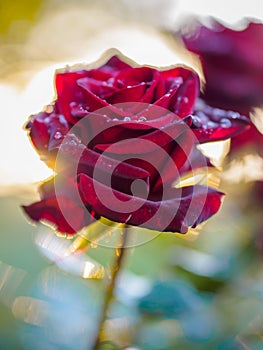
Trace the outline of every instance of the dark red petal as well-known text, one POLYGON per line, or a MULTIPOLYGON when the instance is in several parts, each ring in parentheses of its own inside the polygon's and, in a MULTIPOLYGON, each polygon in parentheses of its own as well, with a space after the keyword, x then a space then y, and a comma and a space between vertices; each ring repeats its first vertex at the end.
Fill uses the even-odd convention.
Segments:
MULTIPOLYGON (((171 186, 178 178, 182 172, 182 168, 188 159, 193 148, 193 143, 194 145, 195 140, 194 136, 191 130, 189 129, 178 137, 175 142, 172 142, 167 150, 167 158, 163 159, 158 168, 159 172, 159 175, 153 187, 152 191, 153 193, 158 192, 162 189, 163 186, 171 186)), ((157 151, 155 156, 159 155, 157 151)))
POLYGON ((153 230, 179 232, 186 234, 188 227, 193 227, 206 220, 219 210, 221 202, 222 193, 201 186, 197 186, 189 188, 184 188, 180 190, 175 189, 171 189, 170 194, 170 198, 160 201, 153 201, 131 196, 114 190, 99 183, 85 175, 80 175, 79 179, 80 185, 80 189, 84 202, 92 207, 97 214, 102 215, 111 220, 115 221, 148 228, 153 230))
POLYGON ((144 95, 147 88, 146 84, 142 83, 136 85, 123 88, 115 92, 110 96, 106 98, 108 103, 113 104, 129 102, 140 102, 143 98, 144 95))
POLYGON ((27 206, 23 206, 23 208, 27 214, 32 220, 37 221, 45 220, 55 225, 58 231, 64 233, 73 234, 94 221, 94 217, 90 215, 89 211, 85 208, 79 195, 78 184, 73 177, 70 177, 66 175, 58 175, 44 182, 40 185, 39 190, 41 200, 40 201, 27 206))
POLYGON ((206 82, 206 86, 203 97, 207 102, 220 108, 236 110, 242 113, 251 111, 253 107, 263 105, 263 55, 262 51, 263 39, 263 23, 251 22, 248 18, 244 20, 245 28, 241 30, 229 28, 220 23, 215 18, 209 18, 209 27, 204 25, 197 20, 191 20, 191 23, 184 25, 184 28, 177 34, 182 40, 187 49, 199 55, 202 65, 206 82))
POLYGON ((99 68, 99 70, 107 73, 110 73, 111 75, 115 73, 116 74, 121 71, 132 67, 126 62, 121 59, 118 55, 114 55, 103 65, 99 68))
POLYGON ((77 84, 81 84, 88 90, 92 93, 103 99, 108 99, 108 96, 110 96, 115 92, 119 90, 113 85, 114 84, 108 82, 108 81, 91 78, 85 77, 87 78, 80 79, 77 84))
POLYGON ((243 20, 243 24, 247 24, 243 30, 234 29, 227 27, 220 23, 214 18, 209 18, 209 27, 207 27, 201 23, 196 19, 194 20, 195 26, 191 20, 191 26, 184 26, 181 35, 184 42, 188 49, 198 54, 228 55, 233 60, 237 59, 239 61, 255 67, 262 67, 263 54, 260 48, 263 41, 263 24, 259 22, 251 22, 247 19, 243 20))
POLYGON ((121 71, 115 78, 115 85, 122 87, 133 86, 144 83, 151 83, 154 79, 154 77, 155 69, 148 67, 141 67, 135 68, 137 67, 133 68, 132 68, 121 71))
MULTIPOLYGON (((83 91, 78 84, 78 80, 84 78, 89 78, 106 83, 109 79, 123 70, 130 67, 127 63, 123 62, 119 57, 113 55, 105 64, 100 67, 96 69, 84 70, 86 69, 73 71, 71 72, 66 70, 57 72, 55 79, 55 83, 57 94, 57 98, 56 105, 57 111, 65 116, 67 120, 74 124, 76 121, 72 118, 70 109, 69 107, 71 102, 85 105, 85 99, 83 95, 83 91)), ((88 100, 91 98, 88 96, 88 100)), ((101 107, 97 107, 96 109, 101 107)))
POLYGON ((55 77, 55 83, 57 94, 56 107, 58 112, 64 115, 67 120, 72 123, 75 123, 75 119, 71 117, 70 104, 72 102, 81 103, 85 103, 84 97, 80 88, 77 84, 77 81, 82 78, 89 76, 89 72, 83 70, 81 71, 69 72, 57 73, 55 77))
POLYGON ((185 209, 189 208, 189 205, 191 205, 193 212, 190 211, 190 215, 186 216, 185 226, 196 228, 195 227, 199 224, 205 221, 212 216, 217 213, 220 208, 222 198, 224 194, 214 189, 196 185, 192 187, 186 187, 183 191, 183 198, 182 215, 185 209), (200 213, 200 203, 202 203, 202 209, 200 213), (195 221, 193 224, 193 216, 195 221))
POLYGON ((111 158, 93 151, 80 144, 71 144, 64 141, 60 150, 59 157, 56 164, 56 171, 72 176, 83 173, 91 177, 95 176, 96 180, 108 185, 120 191, 126 192, 130 192, 132 182, 139 179, 143 180, 147 185, 150 173, 137 165, 128 164, 122 160, 122 156, 119 160, 111 158))
POLYGON ((160 72, 161 78, 165 81, 166 85, 169 89, 166 95, 159 100, 155 104, 169 109, 180 117, 182 118, 192 113, 194 106, 195 101, 199 94, 200 86, 198 75, 194 72, 192 70, 181 67, 177 67, 170 70, 165 70, 160 72))
POLYGON ((204 73, 206 77, 206 85, 202 96, 207 102, 219 107, 220 108, 236 110, 243 114, 243 111, 250 112, 254 106, 260 106, 263 102, 262 96, 263 90, 263 76, 262 72, 253 72, 253 68, 251 66, 251 71, 247 71, 240 63, 232 63, 224 64, 223 61, 229 61, 228 57, 224 59, 222 58, 216 59, 211 57, 204 59, 203 64, 204 73), (216 63, 220 60, 220 64, 216 63))
POLYGON ((30 128, 30 135, 32 142, 40 154, 44 154, 51 151, 60 145, 64 137, 67 133, 69 129, 68 124, 63 115, 58 115, 54 113, 49 114, 45 112, 43 112, 31 117, 30 128))
POLYGON ((50 136, 48 130, 48 125, 39 118, 37 117, 31 119, 30 128, 30 132, 29 134, 31 139, 34 146, 39 152, 43 152, 47 150, 50 136))
POLYGON ((125 155, 130 163, 138 167, 143 168, 151 174, 150 179, 151 189, 158 192, 165 182, 172 182, 176 180, 180 170, 192 148, 194 141, 192 132, 187 124, 189 118, 185 118, 184 120, 176 120, 162 128, 142 136, 133 138, 131 136, 123 140, 116 140, 116 143, 110 144, 96 144, 94 149, 97 149, 110 157, 125 155))
POLYGON ((244 116, 242 116, 237 112, 227 111, 209 106, 199 99, 196 104, 193 119, 192 129, 194 132, 198 140, 202 143, 212 141, 224 140, 228 138, 232 137, 250 128, 250 122, 248 118, 244 116))
POLYGON ((85 211, 74 202, 71 198, 60 196, 55 196, 44 199, 40 201, 27 206, 22 206, 28 216, 33 220, 38 222, 44 220, 50 222, 56 226, 57 231, 64 233, 73 234, 84 227, 90 224, 93 220, 92 216, 88 215, 88 211, 85 211), (66 217, 71 219, 67 221, 62 213, 66 213, 66 217))
POLYGON ((90 113, 91 112, 109 105, 106 101, 99 96, 93 93, 93 92, 90 87, 90 79, 88 78, 81 78, 83 79, 78 79, 77 84, 84 98, 84 100, 89 109, 90 113))
POLYGON ((151 104, 155 101, 159 99, 160 94, 165 94, 164 87, 163 89, 163 84, 160 73, 158 70, 154 70, 153 73, 151 85, 147 86, 147 89, 144 95, 141 99, 140 102, 144 103, 148 103, 151 104))
POLYGON ((207 53, 216 52, 228 52, 231 48, 231 42, 225 41, 221 33, 224 29, 224 26, 214 19, 210 18, 210 26, 214 29, 209 29, 208 27, 204 26, 199 22, 197 18, 191 18, 189 23, 185 23, 180 33, 179 34, 184 43, 189 50, 198 54, 201 52, 207 53))

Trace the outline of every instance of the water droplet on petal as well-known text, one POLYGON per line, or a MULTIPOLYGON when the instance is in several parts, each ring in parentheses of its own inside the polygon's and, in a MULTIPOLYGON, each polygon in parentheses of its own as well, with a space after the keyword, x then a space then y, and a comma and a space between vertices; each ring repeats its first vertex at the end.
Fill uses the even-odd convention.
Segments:
POLYGON ((147 120, 147 118, 143 116, 139 117, 137 121, 140 122, 148 121, 147 120))
POLYGON ((219 118, 223 118, 221 117, 225 116, 225 111, 217 108, 216 107, 213 111, 213 116, 217 118, 217 119, 219 118))
POLYGON ((127 121, 131 121, 131 118, 129 117, 124 117, 123 120, 129 122, 127 121))
POLYGON ((232 119, 236 119, 240 117, 240 114, 237 112, 232 111, 228 111, 227 114, 228 117, 232 119))
POLYGON ((225 128, 229 128, 233 125, 232 124, 230 120, 226 118, 222 118, 220 122, 221 126, 221 127, 225 128))
POLYGON ((202 125, 201 119, 197 116, 192 116, 192 121, 195 127, 200 128, 202 125))
POLYGON ((215 128, 219 125, 218 124, 212 121, 208 121, 207 126, 209 128, 215 128))
POLYGON ((62 138, 62 136, 61 132, 57 131, 54 135, 54 139, 58 140, 62 138))
POLYGON ((76 140, 70 140, 69 144, 73 146, 77 145, 77 144, 76 140))

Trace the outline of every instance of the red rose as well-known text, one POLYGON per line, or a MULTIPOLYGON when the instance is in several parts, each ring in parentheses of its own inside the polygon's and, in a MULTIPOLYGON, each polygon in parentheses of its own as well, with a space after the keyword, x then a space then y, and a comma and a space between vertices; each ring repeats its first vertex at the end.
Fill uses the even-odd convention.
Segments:
POLYGON ((243 113, 249 112, 253 106, 263 105, 263 53, 262 49, 263 41, 263 24, 254 22, 247 21, 246 27, 241 30, 234 30, 223 25, 213 18, 209 18, 209 27, 204 25, 197 20, 193 20, 184 26, 179 34, 186 48, 199 56, 201 61, 206 82, 205 92, 204 95, 206 100, 220 107, 239 111, 243 113))
POLYGON ((194 227, 217 212, 220 206, 222 194, 216 190, 199 185, 180 188, 175 188, 172 184, 179 181, 181 175, 196 168, 211 166, 196 148, 196 143, 225 139, 247 127, 247 120, 237 114, 234 123, 230 123, 233 116, 223 110, 217 118, 211 111, 206 115, 205 105, 199 108, 199 115, 192 115, 199 92, 199 80, 197 74, 185 67, 176 67, 164 70, 143 66, 130 65, 115 55, 98 68, 67 71, 56 73, 56 83, 57 97, 53 106, 49 106, 46 111, 31 117, 27 125, 32 142, 44 161, 58 173, 55 178, 42 186, 40 202, 24 207, 28 215, 36 221, 45 219, 55 224, 59 231, 71 234, 102 216, 114 221, 140 226, 159 231, 187 232, 188 227, 194 227))
MULTIPOLYGON (((246 20, 244 29, 240 30, 234 30, 223 25, 213 18, 209 18, 209 27, 194 19, 182 27, 182 28, 177 34, 182 40, 186 48, 190 51, 198 55, 201 61, 206 84, 202 97, 208 103, 216 107, 234 110, 247 115, 252 111, 254 107, 263 105, 263 24, 258 22, 253 22, 246 20)), ((253 124, 249 130, 234 138, 231 144, 231 149, 237 149, 244 145, 256 148, 257 152, 262 155, 263 138, 261 133, 253 124)))

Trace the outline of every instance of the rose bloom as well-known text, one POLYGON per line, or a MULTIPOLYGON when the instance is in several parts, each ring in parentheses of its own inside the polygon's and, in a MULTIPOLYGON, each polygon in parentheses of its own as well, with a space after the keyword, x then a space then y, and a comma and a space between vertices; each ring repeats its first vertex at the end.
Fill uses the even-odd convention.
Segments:
POLYGON ((41 157, 56 173, 55 177, 43 183, 40 187, 40 201, 23 207, 27 214, 35 221, 45 220, 55 225, 58 231, 71 235, 101 217, 117 222, 139 226, 154 230, 186 233, 189 227, 193 227, 206 220, 218 211, 221 203, 222 193, 204 185, 196 185, 181 187, 173 186, 186 173, 205 167, 212 167, 208 159, 203 156, 197 147, 198 143, 221 140, 228 138, 248 128, 248 120, 237 113, 211 108, 198 98, 200 89, 199 79, 196 73, 188 68, 179 66, 162 69, 137 65, 116 52, 95 67, 73 67, 57 72, 55 77, 56 97, 53 103, 40 113, 30 117, 26 127, 32 142, 41 157))
MULTIPOLYGON (((253 107, 259 107, 263 105, 263 24, 258 22, 245 19, 241 30, 236 30, 228 27, 222 24, 213 18, 206 18, 207 25, 201 23, 198 19, 192 18, 184 24, 176 34, 182 41, 186 48, 198 56, 201 62, 206 84, 202 96, 207 103, 219 108, 234 110, 246 115, 253 111, 253 107)), ((259 153, 262 154, 263 139, 262 135, 253 124, 248 131, 232 139, 232 149, 237 149, 243 146, 254 145, 259 153)))

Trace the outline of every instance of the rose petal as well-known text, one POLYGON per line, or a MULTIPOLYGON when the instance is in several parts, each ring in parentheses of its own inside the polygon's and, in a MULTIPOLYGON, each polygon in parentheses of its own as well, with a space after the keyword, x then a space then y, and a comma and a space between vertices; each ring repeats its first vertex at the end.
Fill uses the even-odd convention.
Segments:
POLYGON ((145 200, 141 198, 132 196, 118 192, 99 183, 84 175, 80 175, 79 179, 82 196, 85 203, 93 208, 97 214, 102 215, 111 220, 115 221, 148 228, 154 230, 186 233, 189 227, 194 227, 206 220, 217 212, 220 209, 222 193, 200 186, 184 188, 181 190, 172 189, 171 192, 174 197, 166 200, 158 201, 145 200), (104 201, 102 202, 98 193, 111 198, 111 205, 109 206, 104 201), (159 209, 162 215, 155 215, 159 209), (123 210, 124 205, 128 210, 123 210), (113 195, 116 201, 112 200, 113 195), (128 209, 125 201, 129 205, 128 209), (169 219, 167 223, 167 216, 169 219))
POLYGON ((49 114, 45 112, 43 112, 36 115, 31 116, 30 123, 30 130, 29 134, 31 138, 32 142, 37 150, 41 154, 45 154, 51 151, 60 145, 64 137, 67 133, 69 129, 68 124, 63 115, 59 115, 54 113, 49 114))
POLYGON ((181 169, 185 163, 188 159, 194 143, 195 142, 193 133, 189 129, 179 137, 172 143, 167 151, 167 156, 159 167, 159 175, 156 181, 152 190, 153 193, 158 192, 162 189, 163 186, 171 186, 173 182, 175 182, 178 178, 182 172, 181 169))
POLYGON ((126 87, 115 92, 110 96, 106 98, 108 103, 112 104, 130 102, 138 102, 142 100, 146 90, 147 86, 145 83, 141 83, 136 85, 126 87))
POLYGON ((103 65, 99 68, 99 70, 110 74, 112 75, 116 74, 121 71, 132 67, 126 62, 121 59, 118 55, 114 55, 103 65))
POLYGON ((109 105, 106 100, 93 93, 93 92, 90 88, 90 79, 88 78, 77 79, 79 80, 76 83, 82 93, 83 97, 84 100, 88 107, 90 112, 94 111, 109 105))
POLYGON ((200 85, 198 75, 194 72, 192 70, 181 67, 177 67, 170 70, 164 70, 160 72, 161 78, 165 81, 167 89, 167 94, 163 96, 160 100, 154 103, 155 104, 169 109, 180 117, 182 118, 192 113, 195 101, 199 94, 200 85))
POLYGON ((70 106, 69 108, 71 102, 81 103, 85 102, 81 88, 77 85, 77 81, 81 78, 89 76, 89 72, 83 70, 81 71, 70 72, 66 72, 57 73, 55 77, 55 84, 57 93, 57 97, 56 104, 57 112, 65 116, 66 120, 74 124, 75 122, 74 117, 73 119, 71 115, 70 106))
POLYGON ((88 215, 86 211, 81 208, 77 206, 75 202, 69 198, 65 197, 59 197, 55 196, 40 201, 27 206, 22 206, 27 215, 33 220, 38 222, 43 220, 51 223, 56 226, 56 230, 63 233, 72 234, 76 233, 79 230, 93 222, 92 216, 88 215), (68 213, 65 215, 71 219, 67 221, 62 213, 62 211, 68 213), (88 217, 90 218, 88 221, 88 217))
POLYGON ((193 120, 192 128, 198 140, 202 143, 210 141, 214 141, 223 140, 234 136, 250 128, 250 122, 248 118, 244 116, 242 116, 237 112, 227 111, 209 106, 199 99, 196 104, 194 113, 193 120))
MULTIPOLYGON (((77 84, 84 87, 92 93, 100 98, 104 99, 108 99, 108 96, 111 96, 114 92, 118 91, 118 89, 110 83, 108 81, 102 80, 98 80, 93 78, 85 77, 86 78, 79 79, 77 84)), ((88 106, 89 105, 88 101, 86 101, 88 106)))
POLYGON ((94 221, 95 219, 84 206, 78 194, 78 185, 73 178, 57 175, 57 176, 43 183, 39 189, 41 200, 30 205, 22 207, 28 216, 33 220, 38 222, 44 220, 56 226, 57 231, 69 234, 73 234, 94 221))
POLYGON ((148 67, 134 67, 136 68, 132 68, 121 71, 120 70, 119 74, 114 78, 115 86, 125 87, 130 86, 135 86, 144 83, 151 83, 154 79, 155 69, 148 67))
POLYGON ((209 27, 204 25, 196 19, 192 19, 189 25, 185 24, 182 30, 176 33, 182 40, 187 49, 199 55, 202 65, 206 82, 206 86, 203 97, 207 102, 220 108, 236 110, 242 113, 249 112, 255 106, 263 105, 263 55, 262 51, 263 39, 263 23, 252 22, 248 18, 243 21, 243 30, 229 28, 220 23, 216 19, 209 17, 209 27))
POLYGON ((74 176, 78 174, 83 173, 91 177, 96 177, 96 180, 113 187, 119 191, 130 193, 131 186, 134 181, 139 179, 144 181, 147 185, 150 173, 143 168, 140 168, 137 163, 134 165, 124 162, 121 158, 119 160, 102 155, 104 154, 99 154, 91 150, 80 144, 73 145, 64 141, 64 142, 60 150, 59 158, 56 164, 56 171, 60 173, 66 174, 69 176, 74 176))

